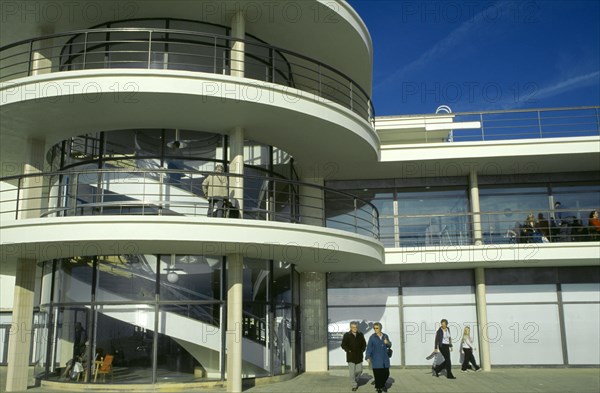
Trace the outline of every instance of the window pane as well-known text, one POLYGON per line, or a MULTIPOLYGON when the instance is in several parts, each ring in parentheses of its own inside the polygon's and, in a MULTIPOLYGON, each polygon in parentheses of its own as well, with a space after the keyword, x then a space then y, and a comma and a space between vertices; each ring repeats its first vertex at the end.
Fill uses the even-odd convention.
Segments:
POLYGON ((548 191, 546 186, 539 186, 535 187, 520 187, 504 188, 494 187, 484 188, 480 190, 480 208, 482 212, 490 212, 491 214, 481 214, 483 240, 487 243, 506 243, 510 241, 508 234, 512 231, 519 234, 520 230, 520 226, 524 225, 528 215, 533 214, 536 218, 540 212, 547 218, 551 216, 549 205, 548 191))
POLYGON ((399 226, 400 246, 446 245, 456 245, 469 244, 469 216, 464 214, 468 209, 468 201, 465 189, 449 190, 425 189, 421 191, 403 191, 398 193, 399 226))
POLYGON ((161 279, 160 296, 161 300, 220 300, 221 276, 221 257, 217 256, 189 255, 177 255, 173 258, 169 255, 161 255, 160 268, 161 279))
POLYGON ((130 301, 134 300, 145 301, 152 301, 155 299, 156 261, 156 257, 152 255, 119 255, 102 257, 98 262, 98 286, 96 290, 96 301, 130 301))

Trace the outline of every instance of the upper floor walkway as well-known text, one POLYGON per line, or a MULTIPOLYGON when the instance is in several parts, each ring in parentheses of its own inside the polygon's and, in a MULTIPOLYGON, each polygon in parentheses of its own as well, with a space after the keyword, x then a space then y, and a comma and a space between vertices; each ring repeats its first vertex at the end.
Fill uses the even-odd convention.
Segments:
MULTIPOLYGON (((365 89, 344 73, 320 61, 290 50, 268 44, 250 35, 243 39, 230 35, 208 32, 161 28, 121 27, 98 27, 98 28, 58 33, 23 40, 0 47, 0 82, 8 82, 23 78, 50 73, 89 70, 129 69, 148 70, 170 70, 241 76, 258 81, 271 83, 314 95, 325 101, 330 101, 349 109, 365 120, 373 122, 374 110, 371 100, 365 89)), ((219 30, 213 25, 210 30, 219 30)), ((256 94, 253 90, 246 94, 256 94)))

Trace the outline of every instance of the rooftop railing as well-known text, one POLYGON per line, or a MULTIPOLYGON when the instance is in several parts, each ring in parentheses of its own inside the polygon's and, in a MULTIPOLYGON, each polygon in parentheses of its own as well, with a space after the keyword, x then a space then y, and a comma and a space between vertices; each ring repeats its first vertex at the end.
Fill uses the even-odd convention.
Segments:
POLYGON ((98 28, 53 34, 21 41, 0 47, 0 83, 33 75, 80 70, 101 69, 127 69, 178 70, 228 75, 243 74, 246 78, 273 83, 301 90, 346 107, 368 121, 373 122, 374 110, 370 98, 363 88, 343 73, 323 63, 298 53, 250 39, 241 39, 230 36, 182 30, 150 28, 98 28), (232 47, 235 42, 243 42, 245 47, 244 60, 237 60, 232 47))
MULTIPOLYGON (((491 111, 446 113, 427 115, 430 122, 418 131, 398 129, 394 143, 437 143, 487 141, 529 139, 569 137, 600 136, 600 106, 582 106, 573 107, 491 111)), ((383 123, 387 120, 397 121, 397 116, 392 117, 381 117, 377 119, 383 123)), ((402 125, 402 117, 397 123, 402 125)), ((395 129, 391 124, 390 129, 395 129)))
POLYGON ((119 215, 202 216, 213 219, 230 218, 297 223, 326 227, 335 227, 334 223, 340 221, 351 223, 340 229, 379 239, 378 210, 371 203, 347 193, 312 184, 265 176, 244 176, 228 173, 175 170, 131 170, 115 169, 68 171, 25 175, 0 178, 3 187, 0 191, 1 217, 3 221, 26 218, 119 215), (325 196, 334 195, 341 205, 332 221, 326 218, 325 196), (237 197, 240 185, 243 184, 243 201, 237 197))
POLYGON ((453 130, 449 136, 450 140, 456 142, 464 141, 548 138, 583 136, 600 136, 600 106, 590 106, 588 107, 572 107, 526 110, 517 110, 457 113, 453 121, 458 122, 480 121, 481 128, 477 130, 453 130))

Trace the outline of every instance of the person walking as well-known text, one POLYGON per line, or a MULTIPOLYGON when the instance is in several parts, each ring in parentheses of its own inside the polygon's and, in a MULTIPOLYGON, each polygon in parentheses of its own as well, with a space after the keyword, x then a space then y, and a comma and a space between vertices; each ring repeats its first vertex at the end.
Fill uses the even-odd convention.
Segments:
POLYGON ((350 322, 350 331, 345 333, 342 340, 341 347, 346 353, 346 360, 348 364, 349 376, 352 387, 352 391, 356 391, 358 388, 358 382, 363 370, 363 353, 366 348, 366 342, 363 334, 358 329, 358 322, 350 322))
POLYGON ((387 392, 386 382, 389 376, 390 358, 388 352, 391 348, 391 343, 387 334, 382 332, 382 323, 376 322, 373 326, 374 332, 369 339, 365 356, 373 371, 375 382, 376 393, 387 392))
POLYGON ((460 352, 463 358, 461 369, 462 372, 466 372, 473 367, 475 371, 481 371, 481 368, 477 364, 473 354, 474 349, 473 341, 470 335, 470 327, 464 327, 463 335, 461 341, 460 348, 460 352))
POLYGON ((441 352, 444 358, 444 362, 436 366, 434 370, 436 377, 439 377, 439 373, 444 367, 446 370, 446 377, 449 379, 456 379, 451 370, 451 363, 450 352, 452 348, 452 341, 450 331, 447 325, 449 322, 445 319, 441 319, 441 327, 437 330, 436 334, 434 351, 441 352))

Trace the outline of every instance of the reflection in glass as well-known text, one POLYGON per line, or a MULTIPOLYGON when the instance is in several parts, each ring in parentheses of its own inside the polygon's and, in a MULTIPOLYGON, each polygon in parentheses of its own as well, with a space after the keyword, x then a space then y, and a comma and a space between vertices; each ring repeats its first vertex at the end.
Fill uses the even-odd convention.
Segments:
POLYGON ((110 354, 113 358, 112 364, 113 368, 111 377, 114 383, 152 383, 152 369, 154 310, 152 306, 140 304, 126 305, 98 306, 95 352, 101 360, 110 354))
MULTIPOLYGON (((93 259, 90 257, 75 257, 68 259, 62 259, 60 263, 59 280, 58 284, 56 301, 61 302, 91 302, 91 285, 93 273, 93 259)), ((50 284, 45 290, 50 290, 50 284)))
MULTIPOLYGON (((54 380, 70 380, 81 383, 154 383, 163 381, 188 382, 221 378, 223 373, 224 303, 222 291, 222 256, 173 255, 114 255, 56 260, 56 296, 51 297, 53 261, 43 262, 40 313, 35 316, 33 357, 37 363, 34 371, 40 378, 54 380), (110 370, 95 377, 93 372, 100 363, 111 364, 110 370), (78 361, 86 370, 72 374, 73 365, 78 361), (168 276, 175 273, 176 279, 168 276)), ((294 365, 296 338, 293 333, 292 279, 293 265, 282 261, 275 262, 257 259, 245 259, 244 280, 245 287, 243 317, 244 377, 265 376, 290 372, 294 365)))
POLYGON ((398 191, 399 230, 400 246, 436 246, 465 245, 470 243, 470 218, 463 213, 468 212, 468 200, 466 194, 466 189, 443 189, 426 187, 421 191, 398 191))

